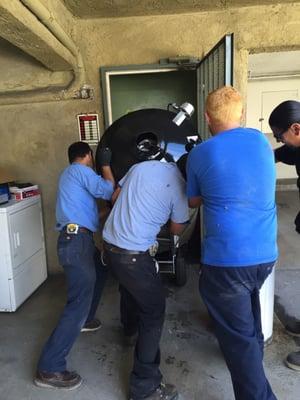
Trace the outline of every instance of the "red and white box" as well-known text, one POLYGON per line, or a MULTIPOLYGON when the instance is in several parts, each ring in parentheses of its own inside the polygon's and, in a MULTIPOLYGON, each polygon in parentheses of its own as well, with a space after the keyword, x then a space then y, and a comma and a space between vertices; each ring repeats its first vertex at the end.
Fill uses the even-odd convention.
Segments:
POLYGON ((10 186, 10 191, 12 198, 13 199, 17 201, 23 200, 23 199, 39 195, 40 193, 40 189, 39 191, 38 185, 35 185, 31 186, 23 188, 19 188, 15 186, 11 187, 10 186))

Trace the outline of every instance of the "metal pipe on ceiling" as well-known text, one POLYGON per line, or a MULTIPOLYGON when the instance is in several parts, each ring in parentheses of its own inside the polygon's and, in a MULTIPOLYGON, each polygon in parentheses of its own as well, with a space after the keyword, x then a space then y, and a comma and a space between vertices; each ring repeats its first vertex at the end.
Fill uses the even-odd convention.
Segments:
MULTIPOLYGON (((41 93, 30 96, 24 96, 15 98, 9 97, 11 98, 6 97, 0 100, 0 104, 17 104, 33 102, 41 102, 65 100, 84 98, 90 98, 92 91, 88 90, 91 88, 86 83, 86 73, 82 55, 74 42, 71 38, 57 22, 49 10, 37 0, 20 0, 21 3, 37 18, 38 22, 43 24, 52 34, 76 59, 76 63, 74 63, 73 68, 74 78, 65 89, 61 90, 57 94, 49 93, 41 94, 41 93), (85 97, 81 97, 81 91, 85 91, 85 97)), ((48 89, 48 85, 44 89, 48 89)), ((44 88, 40 88, 41 91, 44 88)))

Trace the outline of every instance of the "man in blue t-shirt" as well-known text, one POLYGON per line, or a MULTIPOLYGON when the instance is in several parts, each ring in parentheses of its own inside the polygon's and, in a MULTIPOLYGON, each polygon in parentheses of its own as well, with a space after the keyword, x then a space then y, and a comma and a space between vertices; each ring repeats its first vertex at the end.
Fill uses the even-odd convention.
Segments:
POLYGON ((259 290, 272 269, 278 256, 276 240, 277 228, 275 200, 275 166, 273 152, 267 140, 260 131, 240 127, 243 109, 241 95, 233 87, 223 87, 209 94, 207 99, 205 116, 212 135, 210 139, 194 148, 189 155, 187 166, 187 192, 190 207, 197 207, 203 204, 204 232, 202 251, 202 272, 200 278, 200 292, 214 322, 216 335, 231 375, 236 400, 272 400, 276 399, 266 378, 262 364, 264 343, 261 325, 259 290))
POLYGON ((109 265, 120 284, 122 320, 125 335, 131 336, 138 332, 134 356, 134 364, 130 379, 130 399, 135 400, 147 399, 152 400, 175 400, 178 396, 176 389, 173 385, 162 383, 162 375, 159 368, 160 362, 160 354, 159 345, 165 314, 165 292, 157 269, 155 260, 149 250, 155 243, 157 235, 162 227, 170 220, 170 230, 172 234, 180 234, 189 218, 187 199, 185 192, 185 182, 176 164, 156 161, 146 161, 133 166, 121 181, 112 199, 118 198, 105 224, 103 232, 105 255, 109 265))
POLYGON ((63 266, 67 284, 67 302, 57 325, 43 348, 38 364, 36 377, 34 381, 37 386, 51 388, 75 389, 81 385, 83 379, 75 371, 71 372, 66 369, 66 358, 74 343, 81 331, 95 331, 99 329, 102 323, 94 317, 98 306, 106 277, 106 269, 102 264, 100 254, 94 243, 93 234, 99 227, 99 219, 96 198, 110 200, 114 190, 114 180, 110 165, 111 154, 109 149, 102 149, 99 155, 99 161, 103 178, 94 172, 92 151, 88 144, 83 142, 75 142, 69 147, 68 152, 70 165, 63 171, 59 179, 56 208, 57 228, 60 232, 57 245, 59 262, 63 266))

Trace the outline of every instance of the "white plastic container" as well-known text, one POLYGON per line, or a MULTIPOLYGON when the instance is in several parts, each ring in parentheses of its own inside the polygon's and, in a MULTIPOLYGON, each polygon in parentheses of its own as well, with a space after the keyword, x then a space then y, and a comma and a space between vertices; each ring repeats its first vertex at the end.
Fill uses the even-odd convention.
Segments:
POLYGON ((271 342, 273 333, 273 329, 274 299, 275 277, 275 265, 272 272, 268 277, 264 283, 260 291, 261 316, 262 326, 262 330, 264 337, 265 344, 269 344, 271 342))

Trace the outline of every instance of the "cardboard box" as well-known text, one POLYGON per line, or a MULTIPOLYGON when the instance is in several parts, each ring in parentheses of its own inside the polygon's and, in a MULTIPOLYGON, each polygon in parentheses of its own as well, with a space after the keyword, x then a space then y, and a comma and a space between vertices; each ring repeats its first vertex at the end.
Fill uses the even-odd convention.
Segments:
POLYGON ((14 187, 10 187, 10 192, 13 199, 18 201, 30 197, 36 196, 40 194, 40 192, 37 184, 32 186, 22 188, 14 187))
POLYGON ((31 190, 29 191, 23 191, 15 193, 11 193, 12 199, 18 201, 31 197, 37 196, 40 195, 40 191, 38 190, 31 190))

